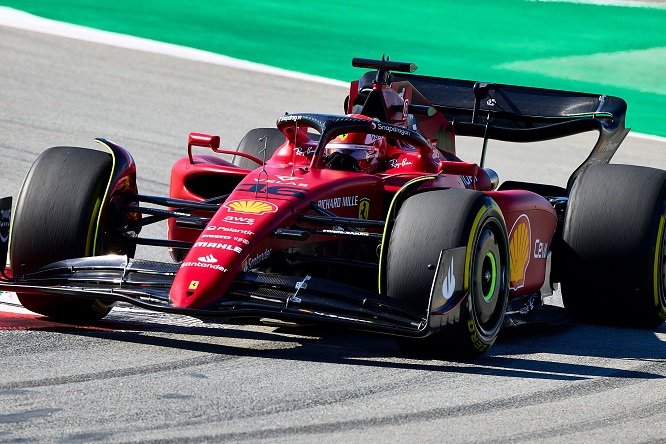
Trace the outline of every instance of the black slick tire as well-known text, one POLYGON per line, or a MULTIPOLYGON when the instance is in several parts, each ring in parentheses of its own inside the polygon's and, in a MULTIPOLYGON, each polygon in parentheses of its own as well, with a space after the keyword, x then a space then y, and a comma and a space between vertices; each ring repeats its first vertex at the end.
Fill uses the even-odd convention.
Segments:
MULTIPOLYGON (((261 160, 265 159, 268 160, 285 141, 285 137, 283 133, 276 128, 256 128, 249 131, 243 138, 239 144, 237 151, 254 156, 261 160), (261 151, 266 148, 265 158, 261 151), (265 142, 262 138, 266 137, 265 142)), ((233 163, 239 167, 245 169, 253 170, 261 166, 250 159, 240 156, 234 156, 233 163)))
MULTIPOLYGON (((33 164, 26 177, 18 198, 12 225, 10 249, 11 272, 14 277, 35 271, 46 264, 66 259, 89 256, 102 253, 102 246, 97 238, 98 220, 112 168, 112 156, 108 153, 84 148, 64 147, 53 147, 43 152, 33 164)), ((103 301, 54 296, 46 296, 18 293, 18 299, 29 310, 62 321, 84 323, 102 319, 113 306, 103 301)))
POLYGON ((651 168, 626 165, 594 165, 586 169, 573 185, 564 223, 561 285, 564 305, 575 319, 588 322, 651 328, 661 325, 666 317, 665 271, 666 267, 666 171, 651 168))
POLYGON ((415 310, 424 312, 428 309, 431 289, 435 275, 435 268, 442 250, 466 246, 470 264, 466 271, 469 281, 469 293, 460 306, 460 317, 434 334, 423 339, 399 339, 398 344, 404 351, 438 357, 469 358, 478 357, 490 348, 495 341, 502 325, 508 299, 509 260, 507 231, 502 214, 492 199, 480 192, 459 189, 425 191, 407 199, 400 209, 393 228, 389 242, 386 272, 386 290, 388 296, 411 304, 415 310))

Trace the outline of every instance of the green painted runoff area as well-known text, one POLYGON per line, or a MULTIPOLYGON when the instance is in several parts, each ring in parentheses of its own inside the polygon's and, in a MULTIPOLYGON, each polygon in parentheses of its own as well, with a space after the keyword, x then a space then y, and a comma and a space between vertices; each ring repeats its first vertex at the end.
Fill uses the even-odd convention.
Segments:
POLYGON ((418 74, 525 85, 620 96, 628 102, 627 125, 639 132, 666 136, 666 8, 629 7, 521 0, 475 0, 471 2, 440 0, 386 0, 379 2, 339 0, 257 0, 249 1, 205 0, 115 0, 107 2, 91 0, 0 0, 0 5, 16 8, 43 17, 196 48, 286 69, 347 81, 358 78, 362 71, 351 67, 351 57, 379 58, 386 53, 392 60, 414 62, 419 66, 418 74))

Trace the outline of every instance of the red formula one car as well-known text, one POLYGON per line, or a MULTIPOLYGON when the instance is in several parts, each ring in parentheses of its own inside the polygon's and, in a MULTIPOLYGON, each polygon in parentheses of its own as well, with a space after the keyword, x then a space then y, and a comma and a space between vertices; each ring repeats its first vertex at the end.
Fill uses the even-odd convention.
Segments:
MULTIPOLYGON (((235 151, 221 150, 219 136, 191 133, 187 155, 173 166, 169 198, 138 194, 134 161, 125 149, 107 140, 96 139, 108 152, 68 147, 49 148, 35 161, 21 189, 12 220, 11 240, 0 253, 11 258, 0 289, 16 292, 23 306, 35 312, 65 321, 90 322, 103 318, 118 300, 153 310, 202 317, 269 319, 298 324, 327 323, 396 335, 403 349, 477 357, 493 344, 502 325, 534 320, 555 283, 560 283, 565 306, 576 319, 656 327, 666 319, 665 264, 666 172, 650 168, 607 164, 628 132, 624 125, 626 102, 615 97, 413 75, 414 64, 354 58, 353 65, 371 70, 352 83, 344 115, 288 114, 277 119, 277 128, 250 130, 235 151), (550 139, 592 130, 600 136, 587 160, 571 176, 566 189, 551 185, 500 181, 490 168, 461 161, 455 153, 455 135, 482 137, 484 152, 488 139, 522 142, 550 139), (175 262, 166 264, 132 258, 137 244, 169 247, 175 262), (168 219, 168 239, 139 238, 140 227, 168 219), (194 147, 208 148, 212 154, 194 154, 194 147), (234 155, 233 163, 216 154, 234 155)), ((10 201, 4 199, 1 241, 7 241, 10 201)))

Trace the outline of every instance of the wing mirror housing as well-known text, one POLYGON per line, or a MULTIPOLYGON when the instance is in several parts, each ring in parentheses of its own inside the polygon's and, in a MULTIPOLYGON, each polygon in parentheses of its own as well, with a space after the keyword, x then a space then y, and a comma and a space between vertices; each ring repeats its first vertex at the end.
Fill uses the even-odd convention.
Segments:
POLYGON ((487 191, 494 191, 499 186, 499 176, 495 171, 489 168, 481 168, 475 163, 448 161, 440 161, 438 165, 438 174, 447 174, 458 175, 463 178, 463 182, 467 183, 471 180, 472 188, 476 190, 487 191))
POLYGON ((211 149, 214 151, 218 150, 220 145, 220 137, 216 135, 212 135, 201 133, 193 132, 189 134, 188 141, 188 157, 191 164, 193 163, 192 150, 192 146, 206 147, 211 149))

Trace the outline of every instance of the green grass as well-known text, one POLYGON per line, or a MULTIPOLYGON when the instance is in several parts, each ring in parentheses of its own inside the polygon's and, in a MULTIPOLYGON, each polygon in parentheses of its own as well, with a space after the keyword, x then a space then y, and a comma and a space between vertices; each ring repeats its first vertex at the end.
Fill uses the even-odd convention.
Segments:
POLYGON ((195 2, 180 0, 116 0, 103 4, 89 0, 0 0, 0 4, 49 18, 201 49, 269 65, 346 81, 356 78, 360 72, 349 65, 352 57, 380 58, 385 53, 393 60, 416 62, 419 74, 545 87, 620 96, 630 104, 626 122, 637 131, 666 136, 661 114, 666 106, 666 10, 519 0, 476 0, 473 4, 443 0, 365 2, 341 0, 289 1, 260 0, 245 2, 202 0, 195 2))

